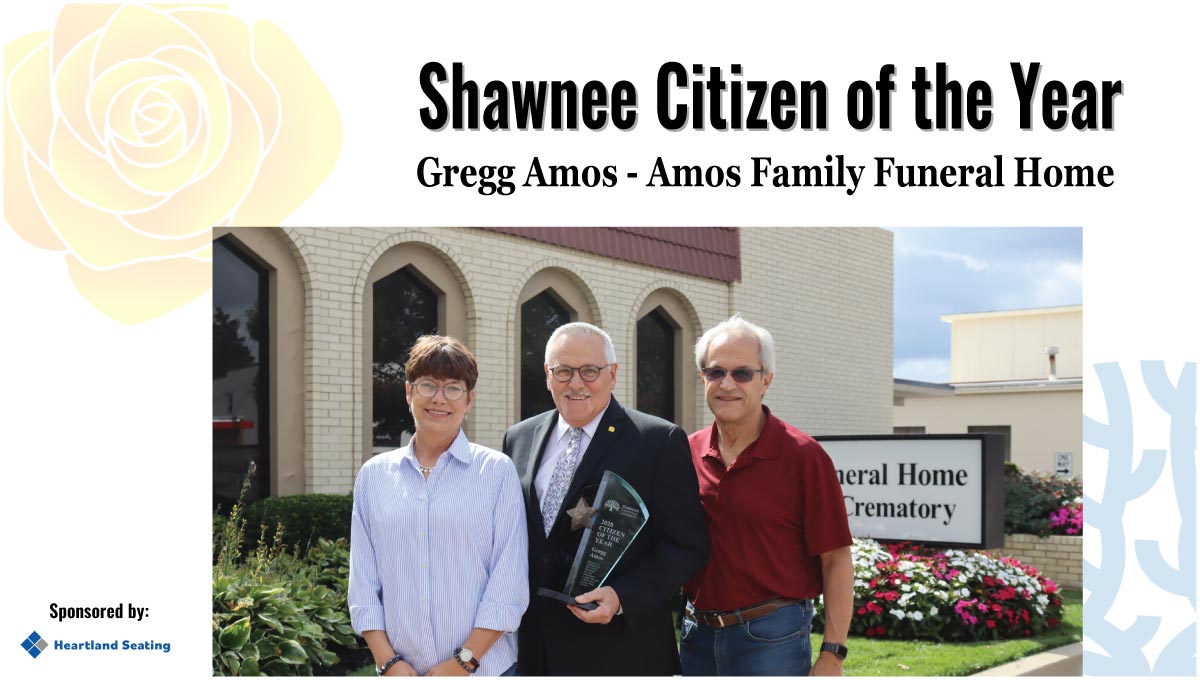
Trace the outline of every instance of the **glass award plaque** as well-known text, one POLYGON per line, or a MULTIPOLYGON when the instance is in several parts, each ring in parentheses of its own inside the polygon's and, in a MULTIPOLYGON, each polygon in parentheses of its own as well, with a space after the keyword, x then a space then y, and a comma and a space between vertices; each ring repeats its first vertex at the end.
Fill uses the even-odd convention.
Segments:
POLYGON ((572 529, 584 528, 576 556, 563 591, 557 592, 544 587, 537 590, 539 595, 588 610, 595 609, 598 605, 594 603, 579 604, 574 597, 600 587, 649 519, 649 513, 638 493, 622 478, 611 471, 605 471, 592 506, 588 507, 581 498, 573 509, 567 511, 572 519, 572 529))

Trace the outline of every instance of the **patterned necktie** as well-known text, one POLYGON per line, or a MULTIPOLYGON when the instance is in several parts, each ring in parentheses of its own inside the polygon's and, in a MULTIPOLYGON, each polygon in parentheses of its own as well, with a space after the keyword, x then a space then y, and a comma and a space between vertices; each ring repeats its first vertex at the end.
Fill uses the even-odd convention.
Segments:
POLYGON ((545 535, 548 536, 560 510, 577 464, 582 441, 583 429, 573 427, 570 431, 570 439, 566 448, 557 461, 541 507, 543 519, 545 535))

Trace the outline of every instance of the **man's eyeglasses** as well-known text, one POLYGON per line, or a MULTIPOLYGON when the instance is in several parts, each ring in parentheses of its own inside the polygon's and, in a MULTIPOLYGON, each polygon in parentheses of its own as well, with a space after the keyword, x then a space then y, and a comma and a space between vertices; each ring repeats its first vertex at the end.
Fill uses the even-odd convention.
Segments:
POLYGON ((415 391, 421 396, 427 398, 434 398, 440 389, 448 401, 456 401, 462 398, 465 394, 467 390, 463 385, 455 384, 440 386, 434 383, 426 381, 420 381, 422 382, 410 383, 415 391))
POLYGON ((551 376, 558 382, 565 383, 570 382, 574 374, 577 372, 583 381, 589 383, 596 381, 603 370, 613 364, 607 364, 603 366, 586 365, 577 368, 565 365, 554 366, 549 369, 551 376))
POLYGON ((756 374, 765 374, 767 370, 763 369, 736 368, 730 371, 719 367, 710 367, 700 371, 707 382, 719 382, 723 380, 727 374, 731 376, 736 383, 747 383, 753 380, 756 374))

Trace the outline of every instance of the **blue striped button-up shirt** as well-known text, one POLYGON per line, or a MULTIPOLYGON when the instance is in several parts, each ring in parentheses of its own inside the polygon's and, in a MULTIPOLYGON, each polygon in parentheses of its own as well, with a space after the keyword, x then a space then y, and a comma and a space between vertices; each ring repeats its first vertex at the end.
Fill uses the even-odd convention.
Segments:
POLYGON ((480 675, 498 676, 516 662, 516 631, 529 600, 526 522, 519 479, 512 461, 501 453, 469 442, 461 431, 447 452, 440 456, 431 477, 424 479, 410 446, 377 455, 362 466, 355 484, 351 538, 349 605, 353 627, 357 631, 384 630, 392 646, 420 675, 452 656, 474 627, 506 631, 481 660, 480 675))

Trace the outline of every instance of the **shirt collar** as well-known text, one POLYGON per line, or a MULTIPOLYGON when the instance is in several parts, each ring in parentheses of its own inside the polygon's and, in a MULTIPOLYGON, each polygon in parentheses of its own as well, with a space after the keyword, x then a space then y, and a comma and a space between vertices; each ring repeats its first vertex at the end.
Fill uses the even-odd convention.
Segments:
MULTIPOLYGON (((470 463, 471 459, 470 444, 464 432, 460 429, 456 437, 446 451, 453 458, 464 463, 470 463)), ((410 443, 403 448, 403 457, 410 459, 415 463, 418 463, 410 443)))
MULTIPOLYGON (((763 404, 762 409, 766 419, 763 429, 758 438, 745 449, 742 455, 749 454, 751 459, 764 459, 775 458, 779 451, 772 447, 759 446, 760 442, 769 438, 769 434, 778 426, 778 419, 771 415, 770 408, 763 404)), ((710 427, 710 433, 708 439, 708 448, 703 456, 721 459, 719 448, 719 435, 716 421, 710 427)))
MULTIPOLYGON (((583 426, 582 428, 589 439, 593 438, 601 420, 611 404, 612 398, 610 394, 609 402, 601 412, 591 421, 583 426)), ((556 440, 561 441, 572 428, 559 413, 556 423, 555 436, 556 440)))

